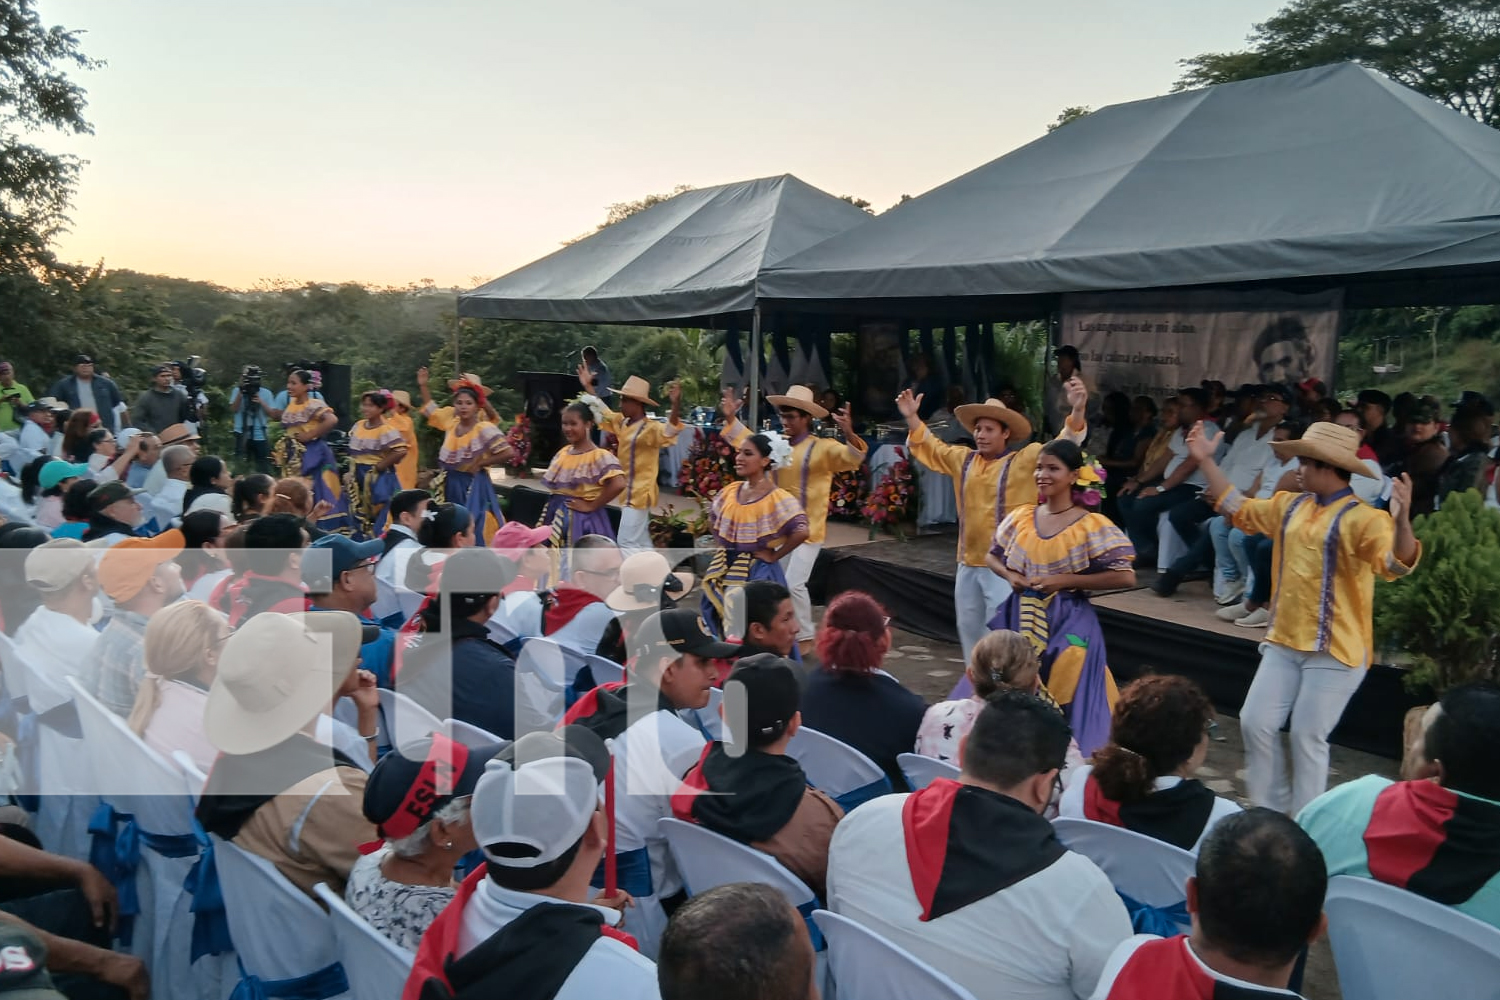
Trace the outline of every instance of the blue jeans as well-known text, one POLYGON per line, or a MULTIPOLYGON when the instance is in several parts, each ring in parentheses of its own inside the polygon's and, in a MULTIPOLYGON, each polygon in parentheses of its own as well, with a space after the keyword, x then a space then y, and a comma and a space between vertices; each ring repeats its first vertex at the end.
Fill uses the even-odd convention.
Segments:
POLYGON ((1222 594, 1224 586, 1244 580, 1249 570, 1249 558, 1245 548, 1245 533, 1233 527, 1227 517, 1217 516, 1209 522, 1208 528, 1215 554, 1215 594, 1222 594))

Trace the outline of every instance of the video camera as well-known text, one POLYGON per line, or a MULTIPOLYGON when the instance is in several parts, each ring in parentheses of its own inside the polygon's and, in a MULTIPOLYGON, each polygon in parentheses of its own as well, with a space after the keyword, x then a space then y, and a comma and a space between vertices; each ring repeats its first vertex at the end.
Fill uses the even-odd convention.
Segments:
POLYGON ((204 391, 208 378, 208 372, 198 365, 201 356, 192 355, 183 360, 170 360, 170 364, 176 367, 180 375, 180 384, 185 391, 190 403, 190 420, 194 422, 201 420, 200 409, 200 397, 204 397, 204 391))
POLYGON ((257 365, 248 365, 242 370, 239 386, 242 395, 247 405, 259 405, 259 392, 263 385, 263 374, 261 368, 257 365))

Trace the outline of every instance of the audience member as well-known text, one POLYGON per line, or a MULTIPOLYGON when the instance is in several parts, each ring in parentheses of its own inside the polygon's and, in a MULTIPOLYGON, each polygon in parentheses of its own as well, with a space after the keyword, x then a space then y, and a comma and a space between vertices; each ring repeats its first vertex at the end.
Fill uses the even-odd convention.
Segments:
POLYGON ((76 479, 63 491, 61 508, 62 522, 50 531, 53 538, 69 538, 81 541, 88 527, 91 510, 90 494, 98 484, 92 479, 76 479))
POLYGON ((23 565, 27 552, 50 541, 47 534, 42 530, 21 522, 0 523, 0 629, 6 636, 17 636, 19 628, 41 604, 41 592, 30 584, 23 565))
POLYGON ((505 596, 515 593, 535 591, 542 588, 552 573, 552 553, 550 547, 552 529, 546 525, 530 527, 518 521, 509 521, 496 532, 489 546, 515 565, 517 570, 515 579, 507 586, 505 596))
POLYGON ((550 591, 520 593, 506 599, 500 619, 512 632, 524 637, 544 636, 579 653, 598 654, 613 626, 612 643, 618 643, 618 626, 613 612, 604 600, 618 586, 620 579, 621 553, 614 540, 603 535, 584 535, 575 542, 571 552, 571 578, 550 591))
POLYGON ((96 373, 94 358, 87 353, 76 355, 73 374, 63 378, 53 384, 46 395, 63 402, 72 410, 85 409, 95 411, 112 431, 119 432, 122 415, 128 420, 128 412, 121 391, 113 381, 102 373, 96 373))
POLYGON ((783 657, 793 657, 797 642, 797 621, 790 591, 781 584, 767 580, 751 580, 737 591, 731 591, 730 620, 740 631, 730 628, 728 636, 741 638, 741 656, 763 653, 771 653, 783 657), (741 617, 740 606, 744 609, 741 617))
POLYGON ((128 449, 131 443, 135 443, 135 453, 125 475, 122 478, 130 488, 141 489, 154 468, 159 464, 161 448, 160 439, 154 434, 144 433, 132 428, 128 428, 121 432, 119 440, 121 447, 128 449))
POLYGON ((1209 747, 1208 727, 1213 719, 1213 706, 1198 684, 1184 677, 1152 674, 1132 682, 1121 693, 1114 710, 1109 743, 1094 752, 1092 763, 1079 768, 1061 799, 1059 814, 1123 827, 1196 853, 1217 822, 1241 810, 1235 802, 1218 796, 1193 777, 1203 763, 1209 747))
POLYGON ((0 433, 17 431, 21 425, 17 417, 17 411, 34 401, 34 397, 28 387, 16 381, 15 369, 11 361, 0 361, 0 433))
POLYGON ((18 406, 15 411, 25 419, 18 434, 16 451, 8 461, 13 468, 21 467, 39 458, 52 456, 52 436, 56 426, 54 415, 46 400, 38 400, 24 407, 18 406))
MULTIPOLYGON (((297 478, 285 478, 276 481, 266 514, 286 514, 295 517, 306 531, 310 542, 322 537, 328 533, 317 527, 317 522, 322 515, 319 502, 315 501, 313 493, 307 481, 297 478)), ((326 501, 321 503, 326 507, 326 501)))
POLYGON ((235 520, 242 523, 265 513, 274 495, 275 481, 269 474, 256 473, 241 478, 235 482, 231 497, 231 512, 235 520))
POLYGON ((384 545, 378 538, 357 543, 345 535, 329 534, 312 543, 304 553, 302 572, 310 602, 309 610, 339 610, 354 614, 364 625, 375 629, 374 637, 361 648, 362 666, 374 673, 381 687, 391 687, 396 632, 367 617, 366 613, 376 597, 375 567, 384 545))
POLYGON ((866 593, 851 591, 838 595, 827 607, 819 626, 816 646, 821 668, 810 672, 801 699, 801 714, 806 725, 858 749, 883 769, 897 790, 906 788, 896 756, 911 751, 926 710, 926 702, 880 668, 893 643, 886 610, 866 593))
POLYGON ((477 847, 470 817, 471 797, 487 763, 503 749, 500 744, 470 748, 438 733, 387 754, 370 774, 364 795, 363 812, 383 841, 379 849, 360 858, 353 867, 345 891, 346 903, 380 933, 399 946, 415 953, 431 921, 452 901, 455 891, 454 870, 456 861, 477 847))
POLYGON ((423 937, 402 1000, 437 997, 468 1000, 515 994, 518 984, 524 984, 529 995, 566 1000, 657 1000, 655 965, 637 952, 633 938, 617 929, 623 923, 620 910, 590 902, 590 880, 606 848, 608 820, 600 805, 599 784, 610 769, 609 754, 597 736, 572 730, 564 740, 542 732, 529 734, 514 745, 511 764, 491 762, 474 790, 470 808, 474 835, 486 861, 466 879, 423 937))
POLYGON ((303 551, 308 544, 307 530, 296 516, 286 514, 272 514, 257 518, 243 530, 244 548, 242 558, 245 571, 228 586, 227 593, 228 605, 227 616, 232 627, 239 628, 250 618, 263 612, 290 613, 305 611, 308 605, 301 570, 303 551))
POLYGON ((1196 862, 1196 874, 1186 881, 1187 908, 1192 917, 1191 934, 1164 939, 1142 934, 1123 942, 1109 960, 1093 1000, 1209 1000, 1299 997, 1287 987, 1305 948, 1323 934, 1327 923, 1322 908, 1328 880, 1323 861, 1311 839, 1285 815, 1258 807, 1225 819, 1205 841, 1196 862))
POLYGON ((41 466, 37 474, 37 487, 40 492, 33 520, 37 526, 51 532, 63 523, 62 499, 65 491, 75 482, 89 473, 87 466, 51 459, 41 466))
MULTIPOLYGON (((192 509, 194 504, 201 497, 212 495, 228 497, 228 492, 234 483, 234 478, 226 462, 218 456, 203 456, 194 460, 189 468, 189 477, 190 488, 183 497, 183 509, 184 513, 192 509)), ((226 508, 225 513, 232 509, 232 504, 226 508)))
POLYGON ((1482 488, 1483 475, 1490 462, 1490 440, 1496 410, 1485 398, 1477 393, 1467 392, 1456 402, 1449 428, 1449 456, 1439 475, 1437 490, 1437 507, 1449 494, 1482 488))
POLYGON ((99 562, 97 572, 99 586, 115 606, 108 624, 98 637, 91 654, 91 669, 96 672, 92 689, 96 698, 115 714, 124 717, 131 713, 144 672, 143 639, 150 617, 183 596, 181 569, 176 560, 183 550, 184 536, 174 529, 151 538, 127 538, 107 551, 99 562))
POLYGON ((758 883, 734 883, 713 888, 692 898, 674 913, 663 939, 657 970, 661 1000, 818 1000, 817 960, 805 920, 777 888, 758 883))
POLYGON ((95 619, 98 587, 94 552, 73 539, 56 539, 37 546, 27 553, 24 564, 26 581, 40 596, 41 603, 14 633, 18 653, 33 668, 35 675, 26 681, 31 711, 39 715, 73 700, 66 678, 75 677, 89 690, 95 680, 92 653, 99 634, 89 624, 95 619))
MULTIPOLYGON (((1358 499, 1373 506, 1384 506, 1381 502, 1383 496, 1389 496, 1389 485, 1375 451, 1368 443, 1362 440, 1356 454, 1368 470, 1368 474, 1357 476, 1351 483, 1351 488, 1358 499)), ((1336 415, 1333 422, 1363 435, 1364 426, 1356 411, 1351 408, 1336 415)))
POLYGON ((1354 409, 1358 416, 1364 442, 1375 454, 1376 459, 1383 466, 1399 458, 1401 439, 1386 423, 1392 406, 1391 396, 1377 389, 1367 389, 1359 392, 1354 409))
POLYGON ((377 598, 371 606, 371 615, 383 624, 392 627, 399 627, 403 620, 397 593, 405 578, 406 565, 411 555, 422 547, 418 539, 418 530, 422 523, 432 497, 428 490, 404 489, 393 496, 388 507, 389 526, 382 540, 382 552, 375 571, 377 598))
POLYGON ((1355 875, 1402 887, 1500 928, 1500 774, 1494 766, 1495 747, 1500 741, 1500 687, 1489 681, 1456 686, 1441 697, 1422 743, 1422 764, 1416 780, 1394 782, 1371 774, 1335 787, 1306 806, 1297 819, 1321 848, 1330 875, 1355 875))
MULTIPOLYGON (((1269 536, 1246 532, 1234 526, 1231 517, 1219 515, 1210 529, 1226 590, 1215 598, 1226 605, 1215 613, 1217 618, 1248 628, 1268 628, 1270 615, 1269 607, 1272 585, 1272 540, 1269 536)), ((1253 497, 1267 500, 1279 492, 1301 492, 1300 460, 1297 456, 1279 457, 1273 450, 1273 456, 1262 469, 1255 483, 1253 497)), ((1301 439, 1303 429, 1301 423, 1284 421, 1275 432, 1273 444, 1301 439)))
POLYGON ((84 542, 98 542, 106 547, 114 545, 127 538, 136 536, 143 512, 142 504, 139 498, 145 491, 133 489, 120 481, 100 484, 90 494, 91 513, 88 527, 83 536, 84 542))
POLYGON ((224 515, 210 510, 200 510, 185 514, 181 528, 184 550, 178 558, 187 598, 206 602, 214 592, 232 573, 225 556, 225 545, 228 537, 234 531, 234 522, 224 515))
POLYGON ((200 769, 208 773, 217 755, 204 730, 204 709, 223 648, 231 633, 225 617, 201 601, 183 600, 162 609, 146 625, 143 643, 144 674, 126 723, 151 748, 168 759, 177 751, 186 752, 200 769))
POLYGON ((1199 420, 1204 420, 1207 434, 1218 433, 1218 425, 1206 420, 1207 394, 1199 387, 1186 387, 1177 396, 1179 425, 1167 443, 1171 456, 1161 473, 1162 479, 1158 485, 1142 486, 1139 480, 1128 481, 1122 489, 1119 504, 1131 542, 1136 548, 1138 565, 1149 565, 1156 556, 1158 519, 1162 513, 1171 514, 1177 507, 1194 502, 1206 483, 1197 462, 1187 451, 1186 432, 1199 420))
POLYGON ((319 743, 313 735, 318 720, 339 696, 351 695, 359 710, 359 729, 373 741, 378 702, 372 676, 357 668, 363 629, 355 616, 342 612, 255 615, 227 639, 205 707, 204 723, 209 739, 220 751, 195 812, 205 830, 273 863, 286 878, 309 895, 319 881, 342 894, 348 875, 359 856, 358 845, 374 839, 375 830, 360 812, 368 775, 359 765, 339 751, 319 743))
POLYGON ((192 452, 195 458, 201 454, 201 438, 187 423, 176 423, 159 432, 159 438, 164 448, 176 445, 182 445, 188 447, 192 452))
POLYGON ((1065 849, 1041 814, 1051 797, 1065 759, 1071 732, 1060 713, 1033 695, 1008 690, 990 698, 961 747, 962 773, 958 780, 939 779, 915 794, 883 796, 862 805, 839 824, 831 845, 827 896, 831 910, 854 920, 938 968, 975 995, 1080 1000, 1092 995, 1109 954, 1132 933, 1129 916, 1107 877, 1088 859, 1065 849), (1003 940, 1004 948, 981 945, 1003 940))
POLYGON ((1431 514, 1435 509, 1440 474, 1450 455, 1440 432, 1440 410, 1420 400, 1413 405, 1404 429, 1403 448, 1399 458, 1386 469, 1389 475, 1397 477, 1404 472, 1411 477, 1413 490, 1412 515, 1431 514))

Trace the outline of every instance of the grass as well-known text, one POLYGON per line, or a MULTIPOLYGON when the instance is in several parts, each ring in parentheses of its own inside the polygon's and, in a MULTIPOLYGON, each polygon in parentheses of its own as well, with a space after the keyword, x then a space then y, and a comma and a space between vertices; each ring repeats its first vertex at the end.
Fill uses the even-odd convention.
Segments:
POLYGON ((1455 345, 1441 344, 1435 364, 1425 349, 1408 350, 1404 370, 1394 376, 1382 376, 1371 373, 1368 368, 1358 368, 1348 365, 1340 385, 1345 391, 1368 387, 1379 388, 1393 397, 1402 392, 1434 395, 1446 405, 1457 398, 1466 389, 1482 392, 1492 400, 1500 399, 1500 345, 1488 340, 1466 340, 1455 345))

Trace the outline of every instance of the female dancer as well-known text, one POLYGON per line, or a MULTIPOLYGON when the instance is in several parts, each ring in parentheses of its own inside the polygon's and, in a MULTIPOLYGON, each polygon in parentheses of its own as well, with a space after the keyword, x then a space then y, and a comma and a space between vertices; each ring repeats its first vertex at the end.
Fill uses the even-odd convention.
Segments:
POLYGON ((604 411, 603 404, 594 397, 585 395, 570 403, 562 413, 562 429, 566 444, 553 458, 542 481, 552 492, 540 523, 553 528, 553 550, 564 554, 578 538, 591 534, 616 537, 605 508, 625 487, 624 471, 617 456, 592 443, 592 433, 599 417, 592 404, 604 411))
POLYGON ((511 451, 504 434, 493 422, 481 418, 494 412, 488 405, 488 390, 474 374, 466 373, 448 384, 453 394, 451 407, 438 408, 429 392, 429 369, 423 368, 416 373, 423 402, 422 413, 433 427, 446 432, 439 454, 439 463, 443 471, 432 491, 449 502, 465 506, 473 515, 481 542, 487 541, 504 521, 487 469, 504 461, 511 451))
POLYGON ((338 425, 337 415, 325 402, 310 395, 315 377, 310 371, 299 370, 291 372, 287 379, 288 402, 279 419, 285 431, 273 454, 283 478, 300 477, 310 479, 314 503, 323 508, 314 526, 324 532, 346 531, 349 526, 347 498, 344 494, 335 456, 325 438, 338 425))
POLYGON ((714 499, 711 515, 711 530, 720 547, 703 579, 702 611, 706 619, 718 628, 720 636, 734 630, 734 616, 726 612, 726 600, 731 592, 752 580, 766 579, 785 585, 786 580, 781 561, 809 537, 809 523, 805 510, 792 494, 777 486, 772 471, 791 459, 792 449, 786 439, 776 432, 767 432, 750 436, 740 446, 735 459, 736 474, 744 481, 725 486, 714 499))
POLYGON ((362 539, 382 536, 386 526, 388 503, 401 487, 394 468, 403 460, 408 446, 398 428, 387 419, 394 406, 394 398, 388 390, 381 389, 365 393, 360 397, 363 419, 350 428, 348 448, 351 468, 346 482, 354 521, 354 538, 362 539))
POLYGON ((1009 629, 1026 635, 1041 654, 1042 680, 1067 716, 1082 754, 1086 757, 1107 741, 1117 689, 1108 668, 1102 631, 1086 592, 1134 586, 1134 548, 1116 524, 1089 508, 1097 507, 1102 480, 1095 465, 1085 466, 1080 448, 1070 441, 1057 439, 1042 447, 1035 474, 1040 503, 1016 508, 1002 521, 987 564, 1007 580, 1013 592, 990 622, 991 629, 1009 629))
POLYGON ((395 471, 402 490, 417 489, 418 473, 418 443, 413 420, 411 416, 412 402, 409 393, 403 390, 395 390, 391 393, 395 406, 386 413, 386 421, 396 428, 407 445, 407 449, 397 466, 395 471))

